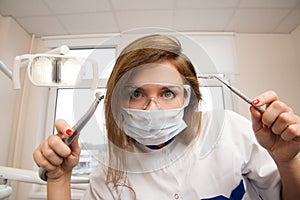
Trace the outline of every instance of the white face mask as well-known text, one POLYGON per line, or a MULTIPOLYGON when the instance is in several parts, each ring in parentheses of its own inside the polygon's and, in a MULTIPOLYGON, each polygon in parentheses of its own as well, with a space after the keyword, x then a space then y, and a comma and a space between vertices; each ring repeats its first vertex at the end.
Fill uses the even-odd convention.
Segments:
POLYGON ((124 120, 122 124, 122 127, 126 134, 140 143, 146 145, 158 145, 166 142, 178 134, 187 127, 187 126, 183 119, 184 111, 184 107, 180 107, 182 108, 163 110, 141 110, 135 109, 123 108, 123 112, 124 120))

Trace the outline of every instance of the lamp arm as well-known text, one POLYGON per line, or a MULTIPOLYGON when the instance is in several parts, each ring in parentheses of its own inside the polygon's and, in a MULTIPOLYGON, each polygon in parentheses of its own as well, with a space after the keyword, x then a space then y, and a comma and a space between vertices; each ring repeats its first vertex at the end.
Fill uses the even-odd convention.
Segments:
POLYGON ((28 66, 28 60, 30 58, 34 56, 30 54, 23 54, 25 55, 17 56, 16 56, 14 61, 13 68, 12 79, 14 87, 14 89, 19 89, 21 88, 20 79, 20 69, 28 66), (27 61, 26 61, 22 63, 22 59, 23 60, 26 59, 27 59, 27 61))
POLYGON ((0 59, 0 69, 8 78, 12 79, 12 72, 0 59))

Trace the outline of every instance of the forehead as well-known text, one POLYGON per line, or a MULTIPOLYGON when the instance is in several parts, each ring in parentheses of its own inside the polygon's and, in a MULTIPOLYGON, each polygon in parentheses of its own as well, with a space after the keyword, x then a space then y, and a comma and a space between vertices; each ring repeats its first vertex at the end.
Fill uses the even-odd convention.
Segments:
POLYGON ((161 63, 153 63, 140 66, 135 68, 130 79, 129 83, 132 84, 140 83, 145 82, 168 83, 183 84, 183 79, 182 75, 178 72, 175 66, 168 62, 165 62, 161 63))

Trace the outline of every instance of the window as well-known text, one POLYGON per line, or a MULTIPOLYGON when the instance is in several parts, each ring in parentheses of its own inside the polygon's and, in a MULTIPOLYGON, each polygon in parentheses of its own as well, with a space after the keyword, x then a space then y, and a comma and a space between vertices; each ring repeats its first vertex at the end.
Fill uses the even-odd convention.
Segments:
MULTIPOLYGON (((104 120, 103 101, 101 101, 98 106, 93 116, 82 130, 80 134, 79 140, 79 144, 81 148, 81 153, 79 163, 77 167, 73 171, 73 175, 88 175, 97 167, 98 163, 98 158, 103 152, 105 155, 106 148, 105 125, 104 120)), ((89 89, 81 88, 77 89, 58 89, 57 92, 56 110, 55 119, 63 119, 67 121, 70 125, 74 125, 85 113, 87 111, 94 100, 94 92, 89 89)), ((106 89, 100 88, 96 90, 104 94, 106 89)))
MULTIPOLYGON (((202 100, 199 105, 199 109, 202 111, 215 110, 220 110, 227 109, 234 110, 234 107, 232 99, 232 94, 230 90, 228 88, 218 81, 214 79, 199 79, 200 87, 200 91, 202 95, 202 100)), ((223 80, 230 83, 230 78, 223 74, 221 74, 223 80)))
MULTIPOLYGON (((105 124, 104 120, 103 101, 99 103, 99 104, 95 113, 80 133, 79 142, 81 149, 80 161, 73 171, 73 175, 88 175, 97 167, 98 163, 99 157, 105 154, 106 149, 105 124)), ((55 121, 57 119, 64 119, 72 126, 83 116, 95 99, 94 92, 90 87, 81 87, 72 89, 68 88, 58 88, 56 92, 55 121)), ((115 48, 103 48, 101 49, 72 49, 69 55, 82 57, 91 59, 97 61, 100 71, 98 79, 107 79, 112 69, 115 59, 116 52, 115 48)), ((92 79, 93 75, 90 68, 86 68, 84 78, 88 81, 92 79)), ((105 94, 105 85, 101 83, 98 86, 97 91, 105 94)))

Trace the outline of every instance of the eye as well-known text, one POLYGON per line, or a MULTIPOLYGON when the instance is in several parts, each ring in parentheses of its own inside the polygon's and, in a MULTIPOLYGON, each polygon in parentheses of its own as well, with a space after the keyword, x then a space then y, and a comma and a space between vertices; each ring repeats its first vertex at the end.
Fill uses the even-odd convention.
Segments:
POLYGON ((142 92, 138 89, 137 89, 133 91, 132 90, 130 97, 130 99, 138 99, 143 97, 143 96, 142 92))
POLYGON ((168 100, 172 99, 176 97, 176 94, 172 91, 168 89, 167 89, 163 91, 161 96, 165 99, 169 99, 168 100))

